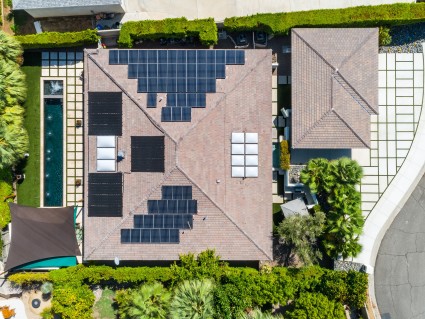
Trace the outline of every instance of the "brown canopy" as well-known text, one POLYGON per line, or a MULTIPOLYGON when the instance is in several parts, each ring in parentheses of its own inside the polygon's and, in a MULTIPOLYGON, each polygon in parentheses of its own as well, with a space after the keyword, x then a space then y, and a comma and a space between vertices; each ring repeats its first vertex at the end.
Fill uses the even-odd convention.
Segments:
POLYGON ((11 214, 12 227, 11 232, 11 243, 5 267, 6 271, 21 265, 38 260, 49 258, 81 255, 76 238, 74 223, 74 207, 52 208, 35 208, 9 203, 11 214))

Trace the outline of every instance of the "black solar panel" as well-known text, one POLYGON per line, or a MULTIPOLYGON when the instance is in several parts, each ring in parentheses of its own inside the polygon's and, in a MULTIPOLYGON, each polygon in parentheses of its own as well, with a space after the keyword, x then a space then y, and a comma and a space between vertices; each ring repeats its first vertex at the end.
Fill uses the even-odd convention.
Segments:
POLYGON ((147 63, 157 63, 157 50, 147 50, 147 63))
POLYGON ((156 63, 149 63, 148 66, 148 77, 152 78, 156 78, 158 74, 158 64, 156 63))
POLYGON ((216 63, 215 61, 216 51, 214 50, 208 50, 207 53, 207 60, 206 62, 210 64, 214 64, 216 63))
POLYGON ((158 53, 158 63, 162 63, 166 64, 167 62, 167 55, 168 51, 166 50, 159 50, 158 53))
POLYGON ((171 111, 173 107, 163 107, 161 111, 161 121, 164 122, 171 122, 171 111))
POLYGON ((141 243, 150 243, 151 241, 151 230, 149 229, 142 229, 141 232, 141 243))
POLYGON ((121 229, 121 243, 130 243, 131 241, 131 230, 129 229, 121 229))
POLYGON ((143 222, 144 220, 143 228, 153 228, 154 226, 154 216, 156 215, 144 215, 143 222))
POLYGON ((148 77, 148 92, 158 92, 157 82, 157 78, 155 77, 148 77))
POLYGON ((185 108, 182 108, 182 122, 191 122, 191 108, 187 107, 183 107, 185 108))
POLYGON ((122 217, 122 173, 89 173, 88 180, 88 217, 122 217))
POLYGON ((176 78, 177 76, 177 64, 171 63, 169 63, 167 69, 167 77, 172 78, 176 78))
POLYGON ((168 70, 168 65, 164 63, 160 63, 159 65, 158 63, 158 77, 161 77, 166 78, 168 73, 167 74, 168 70))
POLYGON ((138 93, 144 93, 148 92, 147 79, 148 78, 139 78, 138 81, 138 93))
POLYGON ((179 200, 178 203, 178 213, 181 214, 187 214, 188 208, 188 201, 186 200, 179 200))
POLYGON ((140 241, 141 233, 140 229, 132 229, 131 232, 131 242, 134 243, 139 243, 140 241))
POLYGON ((178 50, 177 53, 177 63, 184 63, 185 65, 186 61, 186 50, 178 50))
POLYGON ((225 79, 225 65, 224 63, 220 64, 222 63, 215 65, 215 75, 217 79, 225 79))
POLYGON ((176 100, 177 102, 176 95, 175 93, 174 93, 167 93, 167 106, 171 107, 176 106, 176 100))
POLYGON ((226 64, 232 65, 235 64, 235 51, 233 50, 226 50, 226 64))
POLYGON ((162 199, 167 199, 165 200, 172 199, 173 199, 173 186, 162 186, 162 199))
POLYGON ((160 230, 158 229, 152 229, 151 232, 151 243, 159 243, 161 242, 160 237, 160 230))
POLYGON ((174 217, 175 216, 171 215, 168 214, 163 216, 163 226, 164 228, 168 228, 170 229, 174 228, 174 217))
POLYGON ((181 186, 182 190, 182 199, 192 199, 192 186, 181 186))
POLYGON ((144 215, 134 215, 134 228, 143 228, 144 222, 143 224, 143 219, 144 215))
POLYGON ((154 228, 163 228, 163 215, 161 214, 158 214, 154 215, 154 228))
POLYGON ((158 212, 161 213, 167 213, 168 211, 168 201, 166 200, 158 200, 158 212))
MULTIPOLYGON (((134 172, 164 172, 164 136, 131 136, 131 170, 134 172)), ((170 108, 164 108, 161 110, 168 109, 172 109, 170 108)))
POLYGON ((188 203, 188 214, 197 214, 197 201, 195 200, 189 200, 188 203))
POLYGON ((137 62, 142 63, 148 63, 147 54, 147 50, 138 50, 139 54, 138 57, 139 55, 139 61, 137 62))
POLYGON ((177 63, 177 50, 169 50, 168 53, 168 63, 177 63))
POLYGON ((158 201, 156 200, 148 200, 147 204, 148 208, 148 213, 151 214, 155 214, 159 212, 158 207, 158 201))
POLYGON ((179 213, 178 212, 178 201, 176 200, 167 200, 167 210, 164 210, 164 213, 175 214, 179 213))
MULTIPOLYGON (((128 67, 128 78, 131 79, 136 79, 137 77, 138 65, 136 64, 129 64, 128 67)), ((133 52, 132 50, 131 52, 133 52)))
POLYGON ((170 229, 169 233, 170 235, 170 243, 179 243, 179 230, 177 229, 170 229))
POLYGON ((148 64, 138 64, 138 77, 140 78, 147 77, 148 71, 148 64))
POLYGON ((129 63, 138 63, 139 61, 138 56, 138 52, 140 51, 136 50, 129 50, 129 63))
POLYGON ((110 50, 109 53, 109 64, 112 65, 118 64, 118 50, 110 50))
POLYGON ((227 51, 223 50, 216 50, 216 63, 219 64, 224 64, 226 63, 225 52, 227 51))
POLYGON ((174 215, 174 227, 176 228, 181 229, 185 228, 183 216, 182 214, 177 214, 179 215, 174 215))
POLYGON ((147 96, 147 107, 150 108, 155 108, 157 105, 157 94, 155 93, 148 93, 147 96))
POLYGON ((119 64, 128 64, 128 50, 120 50, 118 51, 119 55, 119 64))
POLYGON ((175 107, 171 108, 171 117, 173 122, 180 122, 182 119, 182 115, 181 117, 182 111, 182 107, 175 107))
POLYGON ((170 241, 169 229, 160 229, 160 233, 161 243, 169 243, 170 241))
POLYGON ((89 131, 89 135, 109 135, 122 136, 122 92, 89 92, 88 97, 89 115, 88 113, 89 131))
POLYGON ((237 50, 236 53, 235 60, 235 64, 242 65, 245 63, 245 51, 241 50, 237 50))

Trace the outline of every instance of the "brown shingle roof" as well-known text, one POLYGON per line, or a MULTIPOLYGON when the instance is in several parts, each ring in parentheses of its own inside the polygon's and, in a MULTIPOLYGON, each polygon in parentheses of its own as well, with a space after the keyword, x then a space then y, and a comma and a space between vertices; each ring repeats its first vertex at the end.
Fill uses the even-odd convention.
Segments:
POLYGON ((292 29, 292 148, 357 148, 370 146, 370 114, 378 114, 377 92, 378 74, 378 29, 374 28, 367 29, 292 29))
MULTIPOLYGON (((224 260, 272 260, 272 217, 270 213, 270 205, 272 201, 271 146, 271 50, 245 50, 246 64, 226 66, 226 79, 217 80, 217 93, 207 94, 207 107, 203 109, 192 109, 192 122, 161 122, 161 104, 156 108, 146 108, 146 94, 137 94, 137 80, 128 79, 126 65, 108 65, 108 50, 86 51, 85 62, 85 91, 123 91, 123 136, 118 138, 117 149, 126 151, 126 159, 118 163, 118 171, 124 172, 123 218, 107 217, 86 217, 89 211, 85 210, 84 231, 84 260, 112 260, 116 255, 122 260, 177 260, 180 253, 199 252, 213 247, 224 260), (147 214, 147 199, 161 199, 161 185, 192 185, 194 199, 198 200, 198 214, 194 216, 193 228, 180 233, 180 244, 120 244, 120 229, 133 227, 133 214, 147 214), (250 179, 231 178, 231 132, 259 132, 259 177, 250 179), (130 137, 137 135, 165 136, 165 173, 130 172, 131 148, 130 137)), ((85 134, 85 175, 95 171, 96 143, 95 136, 89 136, 85 134)), ((87 204, 87 185, 85 185, 85 200, 87 204)))

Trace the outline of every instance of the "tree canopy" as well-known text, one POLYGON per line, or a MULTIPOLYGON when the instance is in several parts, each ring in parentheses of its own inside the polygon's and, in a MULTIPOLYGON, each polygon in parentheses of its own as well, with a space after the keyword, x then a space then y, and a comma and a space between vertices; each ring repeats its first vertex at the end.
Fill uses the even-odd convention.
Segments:
POLYGON ((26 100, 26 85, 24 73, 21 71, 19 63, 22 59, 22 50, 19 43, 13 38, 0 31, 0 169, 8 168, 16 164, 19 160, 23 158, 29 147, 28 136, 23 124, 24 110, 21 105, 26 100))

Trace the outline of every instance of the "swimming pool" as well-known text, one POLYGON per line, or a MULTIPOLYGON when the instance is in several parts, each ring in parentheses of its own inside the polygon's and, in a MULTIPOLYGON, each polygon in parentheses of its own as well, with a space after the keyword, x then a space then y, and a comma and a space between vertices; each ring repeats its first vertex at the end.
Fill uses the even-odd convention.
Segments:
POLYGON ((45 81, 44 86, 44 172, 44 206, 63 206, 63 119, 63 100, 62 95, 63 81, 45 81))

